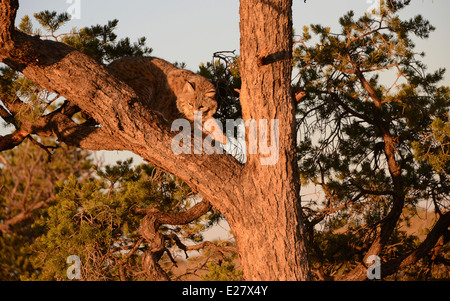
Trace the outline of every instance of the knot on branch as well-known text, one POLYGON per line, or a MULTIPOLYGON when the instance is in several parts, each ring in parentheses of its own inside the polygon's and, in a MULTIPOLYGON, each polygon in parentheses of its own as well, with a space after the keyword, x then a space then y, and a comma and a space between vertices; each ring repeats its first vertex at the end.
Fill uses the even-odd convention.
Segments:
POLYGON ((275 63, 276 62, 284 60, 288 60, 292 57, 290 51, 285 50, 279 51, 269 54, 267 54, 267 50, 262 50, 261 54, 257 55, 257 63, 259 67, 275 63))

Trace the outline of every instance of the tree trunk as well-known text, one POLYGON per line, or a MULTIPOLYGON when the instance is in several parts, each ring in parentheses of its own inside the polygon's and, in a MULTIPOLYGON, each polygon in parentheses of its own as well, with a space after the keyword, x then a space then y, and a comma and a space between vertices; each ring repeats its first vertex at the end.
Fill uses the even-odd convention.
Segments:
POLYGON ((273 165, 263 165, 264 151, 259 143, 258 153, 254 154, 249 153, 252 137, 247 136, 247 162, 240 182, 239 193, 236 197, 241 209, 241 214, 227 218, 237 241, 241 261, 246 279, 251 280, 309 280, 309 268, 300 206, 298 176, 296 161, 295 134, 295 108, 290 92, 290 83, 292 67, 292 20, 291 1, 280 0, 272 1, 240 0, 240 29, 241 37, 239 69, 242 77, 242 85, 240 95, 244 121, 252 119, 259 125, 258 134, 258 143, 265 142, 260 139, 266 136, 272 145, 277 142, 270 128, 265 131, 261 127, 261 121, 266 120, 268 125, 273 125, 272 120, 278 120, 278 126, 274 128, 278 134, 278 161, 273 165))

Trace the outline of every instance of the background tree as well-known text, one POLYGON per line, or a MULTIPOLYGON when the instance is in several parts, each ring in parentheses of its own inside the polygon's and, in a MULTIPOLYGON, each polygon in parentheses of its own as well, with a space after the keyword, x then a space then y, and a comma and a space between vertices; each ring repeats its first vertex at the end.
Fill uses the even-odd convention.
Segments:
MULTIPOLYGON (((0 280, 67 280, 67 257, 75 254, 82 259, 82 280, 147 280, 152 279, 142 265, 143 255, 149 251, 149 246, 140 234, 139 229, 148 208, 165 212, 181 212, 197 203, 197 198, 184 183, 145 164, 133 168, 131 159, 113 166, 96 167, 88 157, 90 152, 60 146, 52 155, 50 163, 46 151, 28 141, 0 156, 3 167, 0 174, 3 186, 0 245, 2 259, 0 280)), ((165 226, 159 229, 167 239, 165 246, 165 255, 160 262, 169 277, 184 277, 184 272, 175 271, 176 264, 183 262, 189 250, 204 250, 211 254, 221 254, 220 258, 199 258, 200 269, 207 279, 222 270, 230 269, 233 265, 230 261, 235 253, 234 247, 225 242, 214 244, 203 240, 202 233, 212 226, 217 219, 217 214, 213 210, 194 223, 178 226, 165 226), (208 276, 208 267, 213 275, 208 276), (180 246, 184 252, 176 251, 180 246)), ((238 270, 233 270, 232 275, 240 275, 238 270)))
POLYGON ((48 207, 56 201, 54 189, 57 182, 65 179, 71 174, 76 177, 89 175, 92 161, 88 159, 89 152, 61 146, 52 155, 52 160, 48 161, 48 154, 34 143, 28 140, 13 150, 0 154, 0 181, 1 185, 0 204, 0 280, 17 280, 21 277, 32 274, 34 269, 31 263, 29 254, 24 247, 31 243, 44 232, 41 227, 32 227, 34 221, 43 215, 48 207))
POLYGON ((317 25, 306 26, 299 37, 295 56, 300 75, 295 87, 297 93, 304 91, 306 95, 299 103, 297 113, 302 136, 299 148, 301 178, 322 188, 325 198, 323 203, 304 207, 313 257, 316 261, 319 279, 338 278, 342 279, 361 280, 366 278, 366 263, 369 255, 379 255, 382 260, 381 273, 384 278, 428 256, 437 263, 448 265, 448 227, 450 223, 448 161, 448 116, 450 101, 449 88, 437 85, 444 75, 444 69, 428 74, 424 64, 419 61, 420 54, 415 52, 412 37, 427 38, 434 29, 421 15, 403 22, 397 13, 411 1, 382 1, 379 11, 355 19, 352 10, 339 20, 341 30, 335 34, 330 28, 317 25), (406 208, 415 212, 421 201, 431 201, 439 218, 422 243, 400 230, 401 221, 407 218, 406 208), (317 232, 315 226, 321 223, 325 231, 317 232), (316 45, 308 46, 313 37, 311 31, 315 36, 316 45))

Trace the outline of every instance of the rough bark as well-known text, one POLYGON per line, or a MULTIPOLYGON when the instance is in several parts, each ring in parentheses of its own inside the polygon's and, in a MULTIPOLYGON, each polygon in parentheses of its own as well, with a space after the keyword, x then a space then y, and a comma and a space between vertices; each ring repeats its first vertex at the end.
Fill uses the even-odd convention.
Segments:
POLYGON ((162 224, 177 225, 182 225, 187 224, 199 218, 211 209, 211 205, 208 201, 204 200, 186 211, 178 213, 163 212, 153 209, 137 209, 137 213, 146 214, 142 222, 140 231, 143 238, 147 241, 149 249, 144 253, 143 262, 142 260, 143 269, 149 278, 156 281, 168 281, 171 279, 158 263, 165 251, 168 254, 170 259, 176 264, 171 255, 165 246, 165 240, 168 239, 176 240, 177 245, 186 252, 187 248, 179 240, 176 235, 167 235, 165 236, 158 230, 162 224))
POLYGON ((143 269, 149 278, 154 281, 168 281, 171 279, 166 272, 162 268, 158 263, 163 254, 166 250, 165 245, 165 240, 163 234, 159 232, 159 226, 161 225, 156 216, 150 214, 150 215, 145 216, 141 224, 141 234, 143 238, 147 241, 149 249, 145 252, 143 257, 142 262, 143 269))
MULTIPOLYGON (((14 30, 13 26, 18 4, 18 0, 0 0, 0 60, 14 69, 22 72, 26 77, 42 87, 63 96, 91 116, 101 125, 101 129, 73 125, 70 132, 61 115, 46 121, 55 123, 47 132, 62 141, 82 147, 93 148, 97 140, 97 147, 107 141, 108 149, 126 149, 132 151, 154 165, 182 179, 225 215, 235 236, 246 280, 309 280, 309 269, 300 206, 298 177, 295 152, 295 128, 294 105, 290 95, 290 87, 292 44, 292 20, 291 1, 277 0, 241 0, 240 14, 241 46, 240 70, 242 77, 241 101, 244 120, 270 120, 275 119, 279 121, 278 162, 274 165, 261 165, 261 159, 265 156, 260 152, 248 155, 246 164, 241 164, 229 155, 175 155, 171 150, 171 141, 175 134, 160 116, 144 108, 132 89, 108 73, 105 67, 83 54, 64 44, 32 37, 14 30)), ((153 256, 160 246, 143 260, 150 265, 154 262, 153 256)), ((159 223, 146 219, 146 225, 149 230, 159 223)), ((164 274, 160 273, 154 277, 166 281, 164 274)), ((24 132, 38 132, 33 126, 24 132)))
POLYGON ((248 213, 234 216, 229 220, 241 254, 241 261, 246 279, 263 280, 309 280, 309 269, 301 212, 299 196, 298 173, 296 165, 294 103, 290 94, 292 34, 292 22, 291 1, 264 1, 242 0, 239 13, 241 17, 240 28, 241 37, 240 68, 242 79, 240 97, 244 122, 249 119, 269 121, 276 118, 279 122, 279 159, 275 165, 262 165, 261 160, 264 156, 259 148, 257 155, 248 154, 245 168, 236 195, 239 206, 246 209, 248 213))

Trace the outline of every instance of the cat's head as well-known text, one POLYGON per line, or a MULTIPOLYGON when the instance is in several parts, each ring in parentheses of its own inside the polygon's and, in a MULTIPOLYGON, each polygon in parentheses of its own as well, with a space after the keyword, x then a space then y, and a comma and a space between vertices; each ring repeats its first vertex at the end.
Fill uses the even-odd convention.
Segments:
POLYGON ((177 106, 181 113, 189 120, 193 122, 194 120, 194 111, 201 111, 203 121, 210 119, 217 110, 217 102, 215 98, 216 91, 213 85, 205 78, 199 75, 194 75, 187 77, 181 92, 178 96, 177 102, 177 106))

